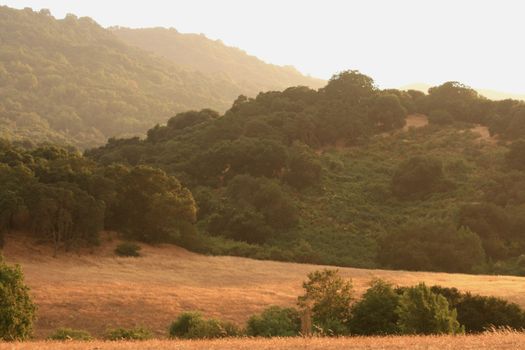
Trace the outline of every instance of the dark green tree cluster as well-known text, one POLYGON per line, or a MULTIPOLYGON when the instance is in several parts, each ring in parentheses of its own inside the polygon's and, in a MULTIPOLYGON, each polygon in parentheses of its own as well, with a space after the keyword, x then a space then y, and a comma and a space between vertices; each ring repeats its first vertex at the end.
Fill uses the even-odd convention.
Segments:
POLYGON ((398 228, 381 242, 379 257, 384 266, 396 269, 457 272, 473 272, 485 262, 485 254, 480 237, 466 227, 455 227, 453 223, 437 220, 420 220, 406 223, 398 228))
MULTIPOLYGON (((289 88, 282 92, 261 93, 254 99, 240 96, 222 117, 208 109, 177 114, 163 126, 157 126, 150 130, 146 139, 110 139, 106 146, 87 151, 85 155, 104 164, 119 162, 131 165, 144 164, 158 166, 177 177, 193 191, 200 211, 198 215, 199 226, 211 235, 259 245, 290 238, 299 243, 295 233, 300 223, 296 198, 298 193, 311 190, 319 185, 323 175, 322 164, 316 151, 321 146, 356 144, 378 133, 396 129, 403 125, 407 111, 396 94, 376 89, 372 79, 356 71, 347 71, 333 77, 325 88, 315 91, 305 87, 289 88)), ((305 255, 310 253, 296 251, 295 255, 305 255)), ((405 99, 411 99, 410 95, 403 95, 405 99)))
POLYGON ((115 165, 103 166, 74 152, 52 146, 44 146, 32 149, 24 149, 3 141, 0 145, 0 177, 2 184, 0 191, 0 230, 1 234, 14 229, 29 229, 38 239, 53 243, 56 252, 62 248, 68 249, 79 244, 94 244, 98 242, 98 233, 105 228, 119 231, 129 238, 150 242, 168 241, 173 242, 182 242, 185 237, 194 234, 193 225, 196 214, 196 207, 191 193, 173 177, 160 170, 145 166, 130 167, 115 165))
POLYGON ((302 323, 305 327, 310 327, 312 332, 328 335, 345 335, 349 334, 366 335, 409 334, 451 334, 462 333, 463 329, 457 320, 457 314, 455 309, 451 309, 446 298, 440 294, 435 293, 423 283, 412 287, 397 289, 390 284, 381 280, 374 280, 369 288, 360 300, 353 302, 354 296, 351 282, 345 280, 339 275, 338 270, 324 270, 312 272, 308 275, 308 279, 303 285, 306 293, 298 298, 298 304, 306 319, 311 318, 312 325, 302 323))
POLYGON ((510 99, 499 101, 492 101, 480 95, 473 89, 458 82, 446 82, 444 84, 430 88, 427 95, 420 96, 415 100, 416 111, 427 114, 431 123, 446 125, 455 122, 474 123, 488 126, 492 134, 496 134, 503 138, 512 140, 523 137, 525 130, 525 102, 510 99))
POLYGON ((121 163, 132 165, 146 164, 160 168, 180 179, 194 193, 199 211, 197 218, 201 241, 194 246, 200 251, 272 259, 372 267, 378 266, 407 269, 458 272, 492 272, 525 273, 519 259, 523 246, 523 213, 525 178, 523 174, 521 141, 481 149, 480 141, 464 131, 477 123, 489 126, 490 119, 478 119, 478 112, 511 102, 495 102, 484 99, 471 89, 458 83, 448 83, 430 90, 429 94, 413 91, 379 90, 372 79, 356 71, 346 71, 333 76, 324 88, 317 91, 304 87, 261 93, 255 98, 239 97, 225 114, 221 115, 208 109, 179 113, 162 126, 157 125, 148 132, 147 138, 111 139, 105 146, 87 151, 86 156, 104 164, 121 163), (430 127, 401 132, 407 113, 428 113, 430 127), (493 219, 492 213, 478 221, 476 212, 483 203, 493 204, 506 220, 493 219), (494 222, 481 227, 488 219, 494 222), (446 258, 452 253, 456 260, 446 258))

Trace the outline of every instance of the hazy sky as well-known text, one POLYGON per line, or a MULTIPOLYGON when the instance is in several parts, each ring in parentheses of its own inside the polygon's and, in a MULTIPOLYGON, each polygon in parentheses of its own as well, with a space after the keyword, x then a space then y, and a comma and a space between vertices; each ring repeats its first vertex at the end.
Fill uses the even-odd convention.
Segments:
POLYGON ((238 47, 268 62, 293 65, 304 73, 328 79, 333 73, 347 69, 356 69, 373 77, 381 87, 396 87, 415 82, 439 83, 450 80, 457 80, 474 87, 495 89, 508 92, 525 93, 525 1, 521 0, 435 0, 315 0, 165 0, 132 1, 90 0, 0 0, 0 4, 16 8, 31 7, 35 9, 49 8, 55 17, 62 18, 67 13, 91 17, 104 26, 150 27, 155 26, 174 27, 181 32, 203 33, 211 39, 220 39, 226 44, 238 47))

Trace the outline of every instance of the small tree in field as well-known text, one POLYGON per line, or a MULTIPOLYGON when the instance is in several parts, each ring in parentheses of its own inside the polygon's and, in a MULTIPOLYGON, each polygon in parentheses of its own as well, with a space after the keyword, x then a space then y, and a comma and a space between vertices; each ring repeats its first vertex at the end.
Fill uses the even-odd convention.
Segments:
POLYGON ((351 281, 345 281, 339 274, 339 270, 332 270, 326 269, 321 271, 315 271, 308 274, 308 280, 302 283, 306 293, 298 298, 298 305, 306 314, 311 310, 313 324, 316 329, 324 334, 339 335, 348 333, 348 324, 351 318, 350 307, 353 297, 353 289, 351 281))
POLYGON ((12 267, 5 264, 0 254, 0 340, 9 341, 24 340, 30 337, 35 316, 36 307, 33 303, 28 293, 29 289, 23 282, 23 274, 19 266, 12 267))
POLYGON ((396 312, 398 315, 398 325, 402 333, 409 334, 454 334, 463 333, 464 331, 457 320, 457 314, 456 310, 450 310, 447 299, 441 295, 433 293, 423 282, 415 286, 406 289, 400 299, 396 312))

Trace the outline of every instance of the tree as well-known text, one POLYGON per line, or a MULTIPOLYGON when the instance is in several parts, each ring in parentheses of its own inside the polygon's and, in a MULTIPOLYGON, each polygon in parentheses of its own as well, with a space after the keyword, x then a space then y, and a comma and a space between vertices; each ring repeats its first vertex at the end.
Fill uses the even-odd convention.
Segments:
POLYGON ((31 336, 33 323, 35 319, 36 306, 33 303, 29 294, 29 289, 24 283, 23 273, 18 265, 14 266, 8 266, 4 261, 2 256, 0 256, 0 339, 5 341, 26 340, 31 336))
POLYGON ((348 333, 348 324, 351 318, 350 306, 353 299, 353 287, 351 281, 347 281, 342 278, 337 270, 324 269, 319 271, 312 272, 307 275, 308 280, 302 283, 306 294, 298 297, 298 306, 306 313, 311 312, 313 324, 316 329, 324 334, 340 335, 348 333))
POLYGON ((363 102, 375 94, 376 90, 373 79, 363 74, 356 70, 349 70, 338 73, 331 78, 326 86, 322 91, 331 99, 338 99, 344 101, 345 104, 356 105, 363 102))
POLYGON ((426 335, 433 334, 454 334, 463 333, 464 331, 457 320, 457 314, 456 310, 450 310, 446 297, 433 293, 423 282, 415 286, 406 289, 400 299, 396 312, 399 318, 397 323, 402 333, 409 334, 422 334, 426 335))
POLYGON ((459 292, 456 288, 449 288, 437 286, 432 286, 431 290, 435 293, 442 295, 447 299, 450 308, 455 308, 457 311, 457 319, 464 328, 467 333, 478 333, 483 332, 493 327, 505 327, 517 330, 523 330, 525 327, 525 313, 518 305, 499 298, 486 296, 474 295, 468 292, 464 293, 459 292))
POLYGON ((403 199, 421 199, 432 193, 446 190, 450 186, 446 182, 441 161, 437 159, 428 157, 417 156, 411 158, 407 161, 399 165, 392 179, 392 190, 395 195, 403 199))
POLYGON ((382 132, 401 128, 405 125, 405 118, 408 111, 402 106, 398 97, 393 94, 382 94, 375 99, 369 113, 369 117, 375 125, 375 129, 382 132))
POLYGON ((166 242, 179 235, 182 227, 186 228, 187 223, 193 223, 196 218, 196 205, 190 191, 181 185, 175 177, 168 175, 162 170, 146 166, 139 166, 129 169, 121 169, 115 173, 118 182, 116 199, 114 205, 110 210, 111 215, 108 219, 107 226, 123 231, 131 238, 149 242, 166 242))
POLYGON ((380 250, 379 259, 384 266, 397 269, 432 271, 463 272, 470 272, 477 266, 484 262, 485 254, 479 237, 467 228, 460 227, 459 229, 449 222, 441 220, 430 220, 426 221, 414 221, 407 223, 382 240, 380 250))
POLYGON ((491 203, 480 203, 465 205, 459 210, 458 221, 459 225, 468 228, 481 237, 483 247, 488 257, 496 259, 507 258, 509 251, 506 242, 511 236, 511 219, 504 209, 491 203))
POLYGON ((398 317, 396 310, 399 304, 400 297, 391 284, 379 279, 372 281, 370 286, 359 301, 352 306, 352 316, 350 324, 350 330, 352 334, 367 335, 378 335, 395 334, 399 332, 398 317))
POLYGON ((297 310, 293 308, 283 308, 276 306, 271 306, 266 309, 259 315, 254 315, 248 320, 247 327, 247 333, 251 336, 277 337, 298 336, 301 326, 300 316, 297 310))
POLYGON ((322 169, 321 164, 313 153, 308 147, 297 142, 289 149, 288 164, 288 170, 285 175, 284 180, 291 185, 299 189, 302 189, 309 186, 316 185, 320 181, 322 169))

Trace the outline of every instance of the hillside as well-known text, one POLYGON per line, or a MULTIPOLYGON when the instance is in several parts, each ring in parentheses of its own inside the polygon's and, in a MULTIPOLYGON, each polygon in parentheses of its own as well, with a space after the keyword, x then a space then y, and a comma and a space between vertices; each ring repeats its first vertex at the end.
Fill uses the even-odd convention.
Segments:
POLYGON ((207 111, 182 113, 170 119, 166 125, 150 129, 145 140, 113 140, 103 147, 86 151, 85 156, 106 165, 118 163, 159 167, 177 178, 191 190, 199 209, 197 217, 198 239, 184 246, 194 251, 267 259, 372 268, 378 267, 432 271, 523 274, 524 228, 523 221, 525 177, 521 137, 525 134, 525 110, 523 102, 487 100, 468 87, 452 82, 430 89, 429 94, 377 89, 371 78, 353 70, 334 76, 325 87, 317 91, 305 88, 290 88, 280 92, 261 93, 255 99, 238 99, 223 116, 212 115, 207 111))
MULTIPOLYGON (((34 12, 30 9, 14 10, 2 5, 0 9, 0 40, 2 47, 0 54, 0 137, 12 140, 29 140, 34 143, 46 141, 59 144, 71 144, 80 148, 92 147, 103 143, 110 137, 140 135, 157 123, 163 123, 178 112, 190 109, 212 108, 224 112, 239 94, 254 93, 267 88, 268 84, 254 82, 246 92, 247 83, 243 85, 224 74, 216 74, 190 67, 128 45, 87 17, 78 18, 72 14, 58 21, 47 11, 34 12)), ((248 60, 251 70, 263 69, 262 74, 271 77, 272 87, 284 86, 293 81, 298 83, 311 81, 288 69, 266 65, 252 57, 248 60)), ((221 62, 219 57, 213 64, 221 62)))
POLYGON ((238 90, 238 95, 243 94, 250 96, 256 96, 260 91, 279 90, 292 86, 307 86, 313 88, 321 88, 325 82, 321 80, 304 76, 294 68, 290 66, 283 67, 266 63, 254 56, 249 55, 245 52, 237 48, 224 45, 220 40, 212 40, 201 34, 189 34, 181 33, 173 28, 152 28, 134 29, 119 27, 108 28, 120 39, 130 45, 152 52, 169 59, 178 64, 191 70, 198 71, 231 81, 238 90))
MULTIPOLYGON (((101 246, 75 253, 63 253, 53 259, 51 248, 44 245, 35 245, 33 239, 18 233, 8 236, 3 252, 8 262, 21 264, 28 284, 39 308, 35 330, 37 338, 43 338, 59 327, 69 327, 87 330, 100 337, 109 327, 145 325, 159 336, 165 336, 168 324, 182 311, 200 310, 207 315, 219 317, 242 324, 250 316, 271 304, 282 305, 293 305, 301 290, 301 284, 307 273, 323 267, 315 265, 262 261, 232 257, 218 257, 199 255, 171 245, 143 246, 141 258, 116 258, 112 251, 118 241, 104 234, 101 246)), ((373 277, 380 277, 400 285, 411 285, 423 281, 430 285, 438 284, 476 293, 501 297, 525 306, 525 297, 522 292, 525 287, 525 277, 471 275, 340 268, 342 275, 346 278, 351 278, 358 293, 362 292, 373 277)))

